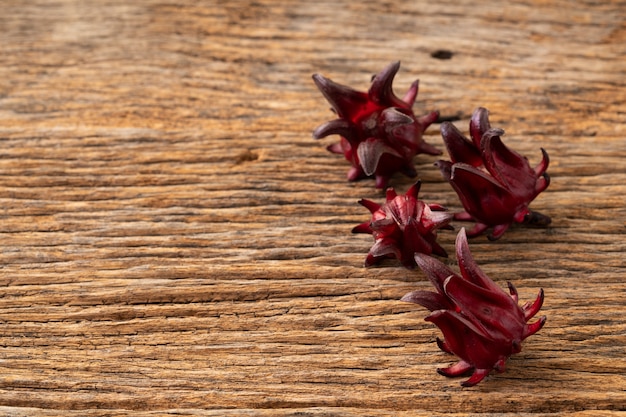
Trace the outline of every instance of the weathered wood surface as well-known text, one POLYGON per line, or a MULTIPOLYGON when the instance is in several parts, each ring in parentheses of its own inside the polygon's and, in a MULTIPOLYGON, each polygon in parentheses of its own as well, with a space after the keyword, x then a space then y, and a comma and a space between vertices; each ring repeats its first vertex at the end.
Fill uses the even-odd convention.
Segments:
MULTIPOLYGON (((4 1, 0 20, 0 414, 14 416, 194 415, 217 416, 396 416, 527 415, 618 416, 626 409, 626 208, 626 60, 626 2, 519 1, 510 3, 479 1, 213 1, 4 1), (396 266, 363 269, 363 259, 372 242, 368 235, 352 235, 349 229, 369 217, 357 199, 384 199, 370 180, 346 183, 347 162, 323 149, 334 140, 313 141, 310 130, 333 116, 309 77, 315 71, 364 91, 372 75, 394 60, 403 62, 394 86, 402 94, 415 77, 422 81, 415 113, 439 109, 443 115, 461 115, 457 125, 466 132, 469 114, 477 105, 490 108, 492 124, 507 130, 506 143, 537 163, 542 146, 550 153, 552 184, 532 205, 555 220, 548 230, 513 228, 499 242, 472 239, 470 248, 485 271, 500 283, 511 279, 525 301, 545 288, 547 324, 508 364, 508 370, 468 390, 434 372, 454 360, 436 348, 437 328, 423 321, 424 309, 398 301, 407 291, 429 287, 422 273, 396 266), (430 57, 437 50, 452 51, 451 60, 430 57)), ((456 196, 432 165, 437 158, 421 155, 416 158, 424 200, 460 209, 456 196)), ((436 124, 427 131, 426 140, 443 149, 436 124)), ((390 184, 404 192, 413 180, 398 175, 390 184)), ((441 244, 452 252, 454 232, 441 232, 441 244)))

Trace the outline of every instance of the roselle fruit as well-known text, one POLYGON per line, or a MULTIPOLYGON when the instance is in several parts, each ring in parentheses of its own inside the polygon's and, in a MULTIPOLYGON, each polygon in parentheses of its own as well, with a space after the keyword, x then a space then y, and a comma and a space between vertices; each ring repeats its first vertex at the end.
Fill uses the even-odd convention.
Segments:
POLYGON ((402 99, 395 95, 392 88, 393 80, 400 67, 400 61, 391 64, 374 77, 368 92, 360 92, 346 86, 341 85, 319 74, 313 74, 313 80, 332 107, 338 118, 321 125, 314 130, 313 137, 317 139, 336 134, 341 137, 340 142, 329 146, 328 151, 341 154, 353 165, 347 176, 350 182, 374 175, 377 188, 385 188, 391 176, 398 171, 410 177, 416 177, 413 159, 416 154, 422 153, 438 155, 442 152, 422 140, 424 130, 438 118, 439 113, 435 111, 420 117, 416 117, 412 108, 418 93, 418 79, 414 82, 402 99))
POLYGON ((368 209, 372 214, 371 220, 353 228, 353 233, 368 233, 373 235, 375 242, 369 251, 365 261, 365 266, 370 266, 380 263, 383 259, 392 258, 398 259, 405 267, 411 269, 416 266, 414 253, 434 254, 446 257, 446 252, 436 241, 438 229, 446 228, 452 218, 452 214, 445 212, 445 208, 437 204, 427 204, 417 198, 421 184, 418 180, 404 195, 398 195, 393 188, 388 188, 386 194, 386 201, 382 206, 368 199, 363 199, 358 202, 368 209))
POLYGON ((479 235, 489 228, 494 228, 488 237, 492 240, 498 239, 514 223, 522 223, 541 226, 546 226, 552 221, 549 217, 529 209, 529 204, 550 184, 550 178, 546 172, 549 162, 548 153, 541 147, 542 161, 533 169, 529 164, 527 158, 505 146, 501 138, 504 130, 491 128, 488 118, 488 111, 484 108, 478 108, 473 114, 470 121, 470 141, 452 123, 444 122, 441 126, 441 133, 450 157, 451 161, 440 160, 436 163, 445 179, 449 182, 459 197, 466 212, 455 215, 455 219, 475 221, 475 226, 467 233, 470 237, 479 235))
POLYGON ((542 328, 546 320, 545 315, 533 322, 527 322, 538 313, 543 303, 544 295, 541 289, 534 302, 518 306, 518 293, 512 283, 508 282, 509 295, 505 292, 487 276, 477 265, 469 250, 465 228, 457 234, 456 245, 456 253, 461 275, 457 274, 436 259, 419 253, 415 255, 415 261, 424 272, 435 287, 438 292, 424 291, 416 291, 406 294, 401 300, 419 304, 432 312, 425 320, 434 323, 443 332, 444 340, 436 339, 439 346, 443 351, 459 356, 460 362, 437 371, 444 376, 453 377, 471 373, 471 377, 462 383, 463 386, 472 386, 483 380, 492 370, 503 372, 508 358, 513 354, 520 352, 522 341, 542 328))

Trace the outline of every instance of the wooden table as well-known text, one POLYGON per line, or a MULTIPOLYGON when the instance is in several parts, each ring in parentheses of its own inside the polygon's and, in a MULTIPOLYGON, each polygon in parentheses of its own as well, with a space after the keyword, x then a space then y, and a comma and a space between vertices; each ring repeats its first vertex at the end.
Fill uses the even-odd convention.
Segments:
MULTIPOLYGON (((245 416, 618 416, 626 411, 626 86, 626 6, 623 1, 525 0, 505 3, 482 1, 206 1, 3 1, 0 19, 0 321, 0 414, 10 416, 145 416, 168 415, 245 416), (334 117, 310 77, 316 72, 360 90, 368 89, 370 76, 397 59, 402 63, 393 87, 401 95, 416 77, 421 81, 416 114, 438 109, 466 133, 469 116, 478 105, 490 109, 492 125, 506 130, 505 142, 537 164, 542 146, 550 153, 552 184, 531 206, 554 219, 549 229, 514 227, 497 242, 475 237, 469 244, 480 266, 497 282, 513 281, 525 301, 544 288, 547 325, 508 361, 508 369, 469 389, 435 373, 455 360, 434 344, 440 330, 424 321, 425 309, 398 300, 408 291, 431 287, 423 274, 389 262, 378 268, 363 268, 364 257, 373 242, 370 236, 350 233, 352 227, 370 218, 358 199, 384 200, 372 181, 346 182, 347 161, 324 150, 337 137, 314 141, 310 131, 334 117)), ((460 210, 456 195, 432 164, 439 158, 420 154, 414 160, 423 184, 420 199, 460 210)), ((444 150, 437 123, 427 130, 425 140, 444 150)), ((390 184, 403 193, 415 180, 398 174, 390 184)), ((455 232, 442 231, 438 241, 452 254, 455 232)))

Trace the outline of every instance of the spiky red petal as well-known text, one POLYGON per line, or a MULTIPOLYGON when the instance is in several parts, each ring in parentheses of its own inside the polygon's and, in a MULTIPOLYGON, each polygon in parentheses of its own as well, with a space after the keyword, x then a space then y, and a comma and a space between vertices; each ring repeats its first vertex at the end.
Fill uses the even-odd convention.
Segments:
POLYGON ((503 130, 491 128, 488 118, 488 110, 479 107, 472 115, 469 128, 471 140, 467 139, 455 126, 448 122, 442 124, 441 131, 451 161, 440 161, 436 163, 442 175, 453 187, 460 199, 467 214, 461 215, 455 218, 475 221, 476 225, 468 235, 473 236, 481 234, 490 227, 494 229, 488 237, 492 240, 500 238, 513 222, 545 226, 550 223, 549 217, 531 212, 527 207, 538 195, 548 187, 550 179, 546 171, 549 164, 548 153, 542 148, 542 160, 536 167, 531 168, 526 157, 508 148, 502 141, 503 130))
POLYGON ((418 199, 420 184, 419 180, 404 195, 398 195, 393 188, 388 188, 386 194, 386 200, 383 205, 379 205, 369 200, 360 200, 360 204, 365 206, 372 214, 370 222, 361 224, 353 228, 353 232, 360 233, 364 232, 373 234, 375 243, 370 250, 366 262, 367 267, 388 258, 397 258, 407 269, 416 267, 414 253, 436 254, 443 256, 447 256, 446 252, 436 241, 438 229, 446 227, 453 217, 439 205, 434 206, 440 210, 435 211, 431 210, 430 206, 418 199))
POLYGON ((482 160, 479 149, 461 133, 455 125, 449 122, 443 122, 440 128, 442 134, 446 139, 444 143, 446 147, 452 163, 463 162, 473 166, 478 166, 482 165, 482 160))
POLYGON ((488 116, 490 115, 487 109, 480 107, 474 111, 470 120, 469 129, 470 135, 476 149, 481 149, 481 140, 483 136, 491 127, 488 116))
POLYGON ((461 385, 472 386, 481 381, 492 370, 504 372, 506 360, 513 354, 520 352, 522 341, 539 330, 546 323, 545 315, 531 323, 527 323, 539 310, 543 302, 542 289, 533 303, 526 303, 521 308, 518 304, 518 294, 513 284, 508 282, 509 294, 490 279, 478 266, 469 250, 465 229, 461 229, 456 240, 456 252, 461 276, 455 273, 438 260, 422 254, 415 254, 415 261, 436 288, 437 292, 416 291, 406 294, 401 300, 420 304, 432 312, 425 318, 439 327, 444 336, 444 341, 438 339, 438 345, 443 351, 454 354, 462 360, 458 364, 437 371, 447 376, 455 376, 473 371, 472 376, 461 385))
POLYGON ((473 371, 474 370, 474 366, 462 360, 455 364, 445 368, 437 368, 437 372, 444 376, 451 377, 461 376, 473 371))
POLYGON ((345 157, 353 166, 348 175, 348 179, 352 181, 367 177, 376 177, 376 188, 384 188, 392 175, 398 171, 410 176, 416 176, 412 158, 419 153, 438 155, 441 151, 426 143, 422 138, 424 130, 438 118, 438 112, 434 111, 420 117, 415 116, 412 107, 418 92, 418 81, 414 82, 402 99, 395 95, 392 88, 393 80, 400 67, 400 62, 394 62, 381 71, 373 80, 367 93, 357 91, 349 87, 341 85, 318 74, 312 75, 316 85, 330 104, 339 118, 323 124, 314 130, 313 136, 317 139, 334 134, 341 136, 340 144, 329 147, 332 153, 343 153, 345 157))

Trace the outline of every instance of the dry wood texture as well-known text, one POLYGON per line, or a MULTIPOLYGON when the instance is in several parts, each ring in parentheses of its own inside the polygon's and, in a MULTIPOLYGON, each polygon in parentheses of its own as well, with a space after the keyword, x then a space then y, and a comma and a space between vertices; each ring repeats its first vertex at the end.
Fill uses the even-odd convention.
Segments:
MULTIPOLYGON (((196 415, 213 416, 554 416, 618 416, 626 410, 626 140, 626 11, 624 1, 376 1, 150 1, 3 1, 0 25, 0 414, 12 416, 196 415), (481 267, 498 282, 513 281, 524 301, 545 288, 547 324, 508 364, 507 373, 492 375, 475 388, 465 389, 434 371, 454 361, 435 346, 438 329, 424 321, 425 309, 398 301, 407 291, 430 288, 422 272, 406 270, 391 262, 380 268, 362 268, 372 237, 351 234, 350 229, 370 216, 357 199, 383 200, 372 181, 346 182, 347 162, 324 149, 337 138, 313 141, 311 129, 334 117, 310 78, 315 71, 364 91, 371 76, 396 59, 403 63, 394 85, 400 95, 416 77, 422 82, 415 110, 419 115, 436 108, 466 131, 469 114, 478 106, 490 108, 492 125, 506 129, 505 142, 537 163, 542 146, 550 153, 552 184, 531 206, 554 217, 549 229, 512 228, 497 243, 480 236, 469 243, 481 267)), ((421 199, 461 209, 455 194, 432 165, 437 158, 420 155, 415 160, 422 183, 421 199)), ((437 124, 427 130, 426 140, 443 150, 437 124)), ((403 193, 415 180, 397 175, 390 183, 403 193)), ((452 253, 455 232, 443 231, 439 242, 452 253)))

